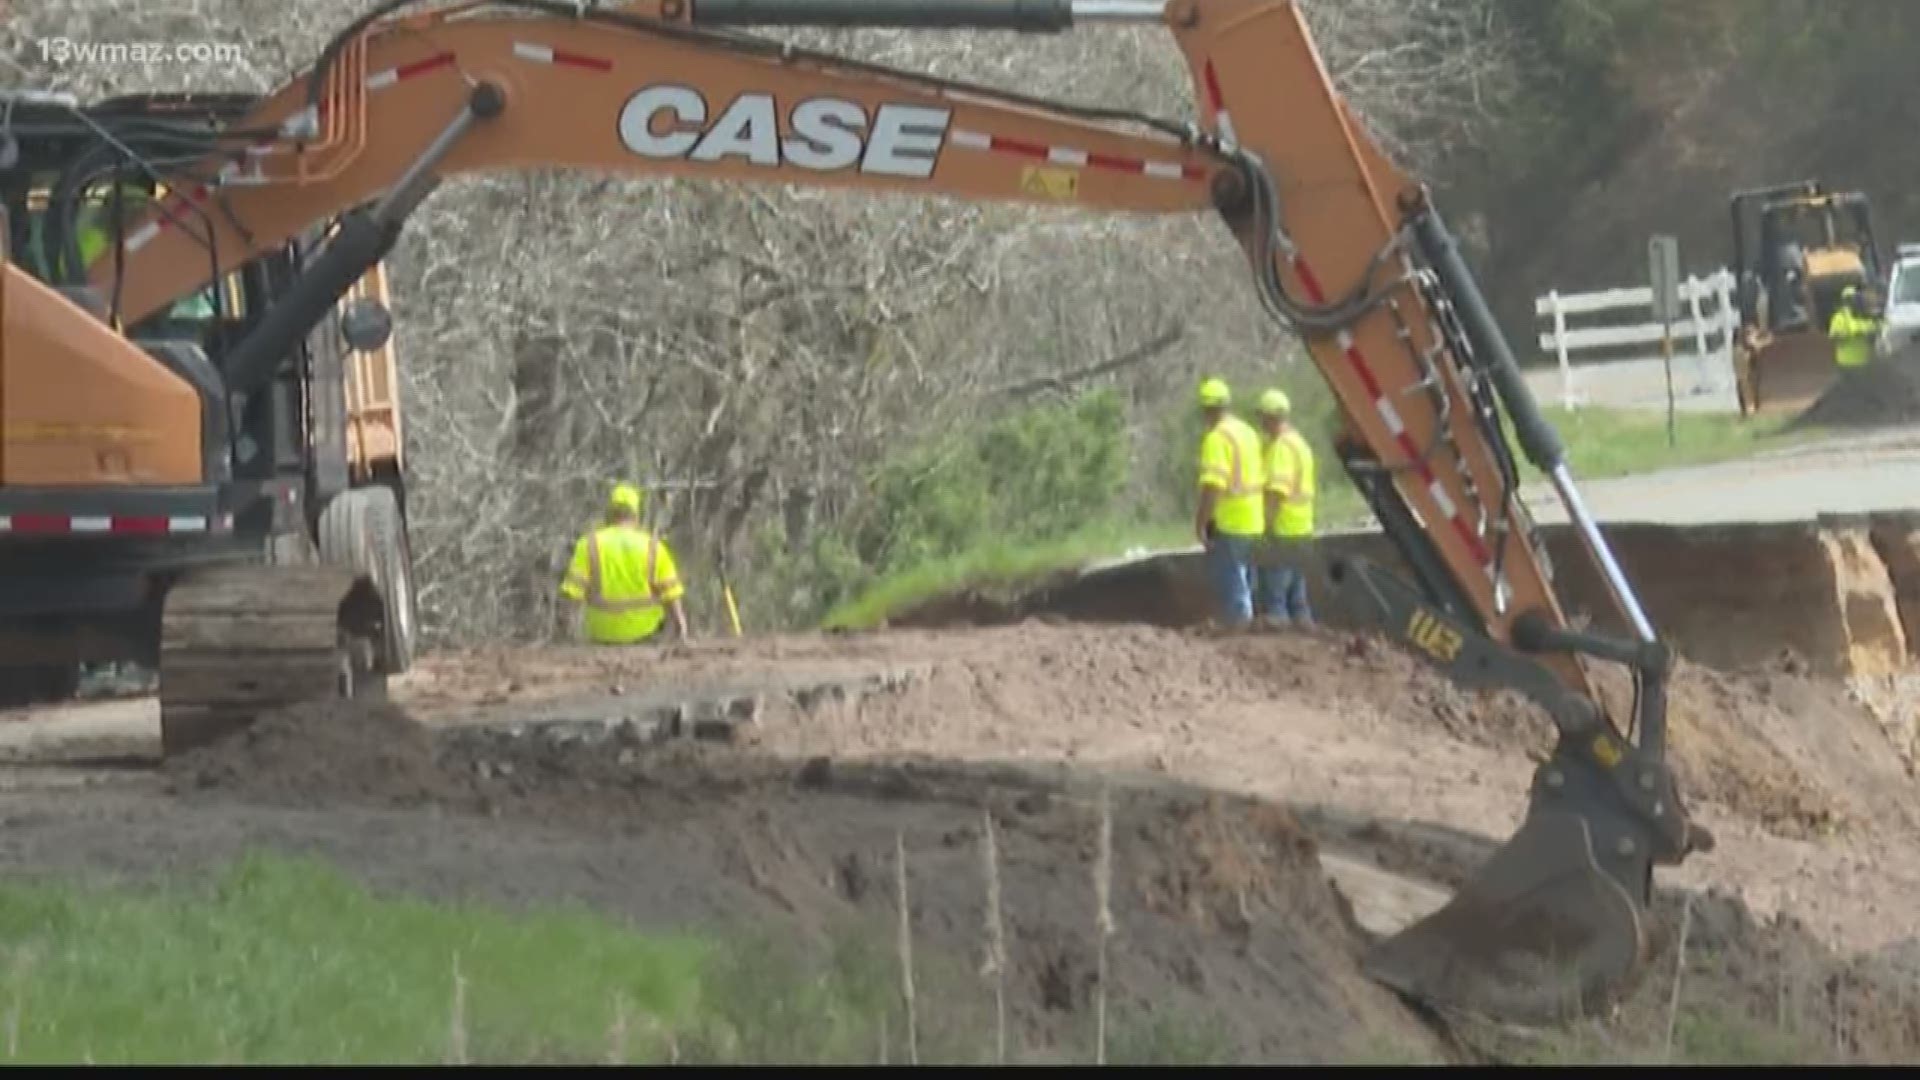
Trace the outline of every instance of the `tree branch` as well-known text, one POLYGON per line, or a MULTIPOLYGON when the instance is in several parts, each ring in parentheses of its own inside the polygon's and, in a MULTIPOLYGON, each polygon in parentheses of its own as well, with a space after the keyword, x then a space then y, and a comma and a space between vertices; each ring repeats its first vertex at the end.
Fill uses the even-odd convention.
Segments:
POLYGON ((1151 340, 1121 355, 1090 365, 1066 371, 1045 374, 988 390, 982 395, 989 397, 1026 397, 1038 391, 1051 389, 1063 393, 1076 383, 1133 366, 1164 353, 1184 337, 1187 327, 1183 323, 1173 325, 1151 340))

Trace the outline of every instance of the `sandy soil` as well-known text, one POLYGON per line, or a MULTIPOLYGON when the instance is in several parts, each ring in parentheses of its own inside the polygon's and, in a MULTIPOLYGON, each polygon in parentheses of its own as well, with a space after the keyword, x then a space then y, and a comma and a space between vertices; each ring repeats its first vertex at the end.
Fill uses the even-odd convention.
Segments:
MULTIPOLYGON (((1387 1052, 1439 1059, 1454 1053, 1427 1023, 1358 972, 1368 931, 1422 914, 1515 827, 1546 723, 1518 701, 1460 693, 1399 652, 1350 635, 1238 637, 1032 622, 1005 628, 716 642, 649 653, 507 650, 426 661, 397 696, 401 711, 318 708, 263 719, 246 738, 158 769, 0 768, 0 869, 68 874, 180 873, 255 846, 327 854, 382 887, 511 902, 578 900, 650 925, 774 920, 812 931, 890 917, 893 830, 901 830, 912 870, 916 926, 930 952, 977 959, 985 885, 978 850, 984 810, 1000 832, 1020 1042, 1044 1057, 1083 1054, 1092 963, 1093 774, 1115 775, 1115 1007, 1206 1012, 1224 1021, 1248 1060, 1338 1061, 1387 1052), (478 738, 475 718, 616 716, 631 703, 750 696, 753 720, 735 744, 659 748, 478 738)), ((1908 999, 1846 966, 1859 956, 1902 971, 1920 923, 1920 800, 1886 730, 1846 692, 1783 669, 1730 674, 1685 668, 1673 693, 1672 738, 1685 791, 1720 845, 1663 874, 1656 968, 1671 974, 1681 899, 1692 894, 1684 997, 1828 1030, 1840 1049, 1880 1058, 1907 1051, 1908 999)), ((1670 988, 1668 973, 1627 1004, 1620 1031, 1659 1028, 1670 988)))

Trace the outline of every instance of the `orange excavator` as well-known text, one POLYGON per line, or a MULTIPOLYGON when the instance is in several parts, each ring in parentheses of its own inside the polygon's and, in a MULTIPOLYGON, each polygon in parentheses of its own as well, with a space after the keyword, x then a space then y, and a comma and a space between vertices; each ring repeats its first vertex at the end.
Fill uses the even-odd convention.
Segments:
MULTIPOLYGON (((1419 1002, 1541 1024, 1606 1008, 1645 965, 1653 865, 1674 865, 1713 841, 1690 821, 1667 761, 1665 688, 1672 661, 1576 489, 1559 437, 1542 415, 1446 224, 1424 188, 1389 162, 1335 90, 1298 9, 1288 0, 524 0, 432 7, 417 0, 389 0, 341 30, 310 69, 224 127, 207 154, 146 163, 174 191, 88 266, 88 282, 130 323, 150 319, 231 267, 252 265, 324 223, 331 234, 264 310, 196 376, 181 374, 17 267, 6 268, 5 424, 113 423, 135 430, 117 470, 65 488, 39 485, 37 457, 6 463, 0 511, 56 497, 159 497, 162 488, 228 499, 220 455, 200 452, 230 394, 249 394, 290 370, 290 354, 392 248, 410 212, 444 176, 494 170, 562 167, 625 175, 775 183, 1023 203, 1072 211, 1216 215, 1245 254, 1260 303, 1302 339, 1341 407, 1340 458, 1401 554, 1406 575, 1355 557, 1331 565, 1330 583, 1399 640, 1465 685, 1521 691, 1540 706, 1560 737, 1535 774, 1521 828, 1445 907, 1375 946, 1365 962, 1373 977, 1419 1002), (1044 32, 1127 22, 1161 26, 1187 61, 1197 109, 1191 122, 1049 101, 810 51, 745 32, 771 26, 1044 32), (1501 420, 1504 412, 1526 457, 1550 479, 1622 617, 1618 635, 1570 625, 1557 599, 1501 420), (1601 660, 1631 674, 1631 703, 1609 705, 1588 667, 1601 660)), ((380 575, 346 559, 325 579, 270 562, 170 569, 153 577, 160 646, 163 717, 204 715, 205 645, 218 643, 229 678, 255 680, 254 707, 314 692, 276 682, 275 595, 291 606, 338 602, 338 655, 359 651, 374 674, 388 668, 380 575)), ((77 451, 61 482, 90 460, 77 451)))

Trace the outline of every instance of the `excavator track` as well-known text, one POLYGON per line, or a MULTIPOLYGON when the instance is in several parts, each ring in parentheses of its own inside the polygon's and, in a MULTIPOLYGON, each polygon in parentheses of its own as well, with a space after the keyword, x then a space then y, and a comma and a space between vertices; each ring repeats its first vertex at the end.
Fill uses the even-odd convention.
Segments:
POLYGON ((379 659, 380 602, 370 574, 350 567, 329 565, 238 565, 200 570, 175 581, 163 611, 159 679, 163 755, 169 756, 200 747, 246 727, 256 716, 303 701, 379 696, 385 691, 385 675, 379 659))

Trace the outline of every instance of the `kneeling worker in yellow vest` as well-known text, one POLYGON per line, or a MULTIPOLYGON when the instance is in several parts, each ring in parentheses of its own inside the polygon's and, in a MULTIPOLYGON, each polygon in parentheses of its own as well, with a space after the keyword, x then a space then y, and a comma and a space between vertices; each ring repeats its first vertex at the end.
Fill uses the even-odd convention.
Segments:
POLYGON ((680 641, 689 637, 682 601, 685 586, 679 581, 674 559, 666 544, 640 527, 641 494, 635 486, 621 482, 612 491, 605 524, 579 538, 561 588, 562 595, 584 606, 585 628, 589 639, 597 644, 620 645, 641 642, 655 635, 664 619, 663 608, 671 610, 680 641))
POLYGON ((1266 516, 1270 526, 1271 548, 1267 555, 1275 562, 1259 568, 1261 615, 1276 622, 1312 626, 1313 619, 1308 600, 1307 573, 1314 531, 1315 465, 1313 452, 1305 437, 1289 421, 1290 401, 1283 391, 1270 388, 1259 397, 1257 411, 1266 440, 1266 516))

